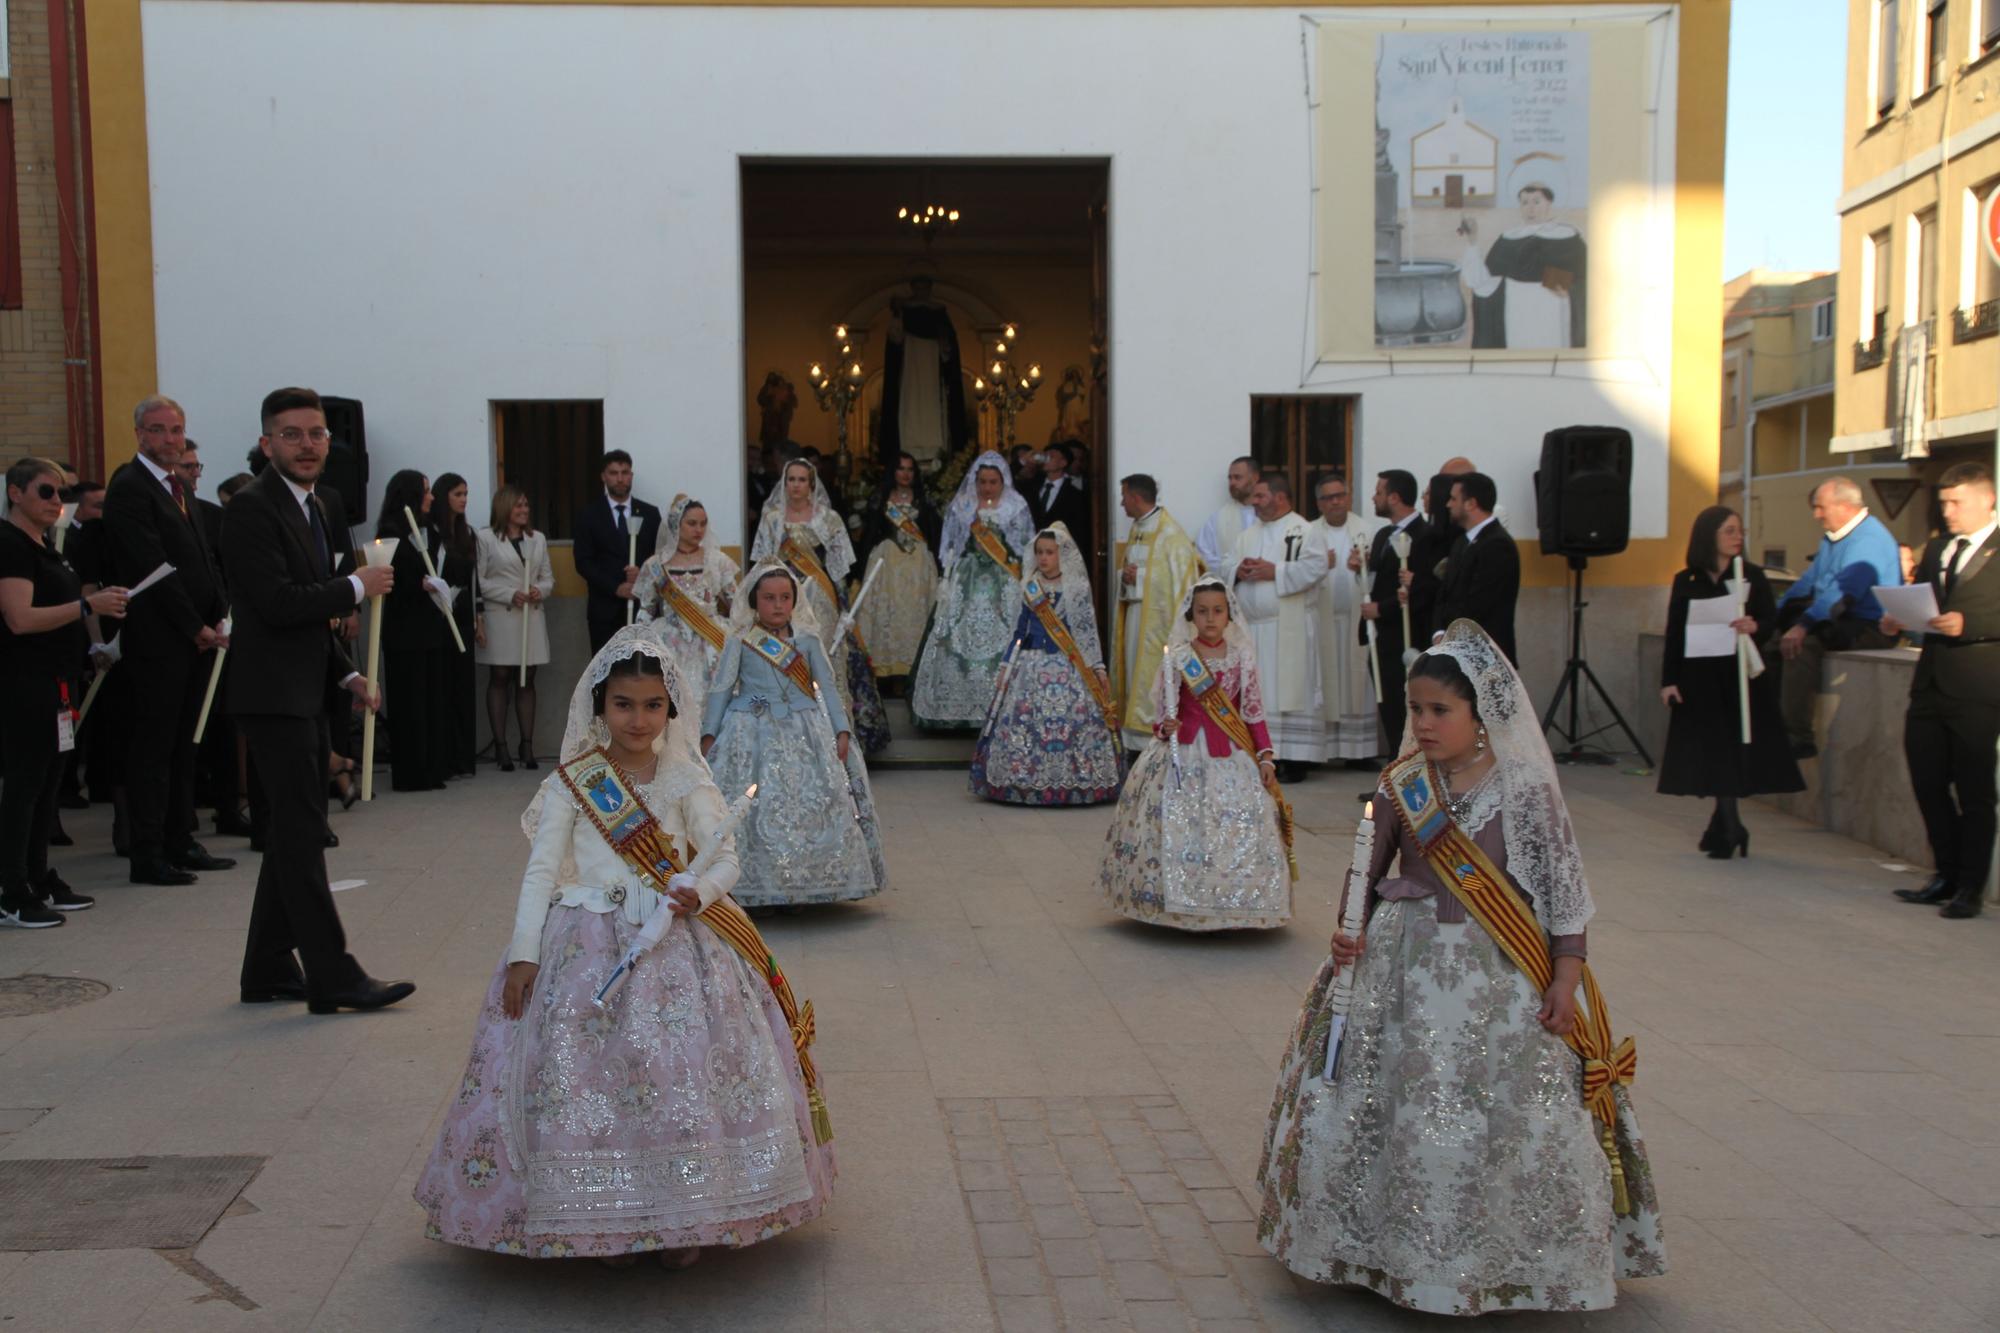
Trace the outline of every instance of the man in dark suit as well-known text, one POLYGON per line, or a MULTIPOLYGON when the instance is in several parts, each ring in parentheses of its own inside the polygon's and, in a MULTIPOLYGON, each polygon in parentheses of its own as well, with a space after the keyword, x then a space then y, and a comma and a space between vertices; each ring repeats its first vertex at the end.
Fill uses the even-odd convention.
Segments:
MULTIPOLYGON (((1409 538, 1412 559, 1428 527, 1415 507, 1417 495, 1415 476, 1397 468, 1378 474, 1373 495, 1374 514, 1387 522, 1375 533, 1368 559, 1371 580, 1367 600, 1360 605, 1360 641, 1366 644, 1367 621, 1375 621, 1382 696, 1378 711, 1391 756, 1400 752, 1406 719, 1404 652, 1406 648, 1399 597, 1403 562, 1396 554, 1392 538, 1400 532, 1409 538)), ((1419 621, 1416 602, 1412 601, 1411 630, 1415 636, 1428 621, 1429 602, 1435 595, 1435 579, 1425 580, 1424 618, 1419 621)), ((1360 551, 1350 554, 1350 568, 1360 569, 1360 551)))
MULTIPOLYGON (((2000 560, 1996 560, 1995 482, 1992 472, 1979 463, 1961 463, 1944 471, 1937 494, 1948 533, 1929 542, 1911 581, 1931 583, 1941 612, 1921 629, 1923 640, 1905 723, 1905 752, 1913 789, 1931 845, 1936 874, 1922 889, 1895 891, 1904 901, 1941 905, 1941 916, 1958 919, 1978 916, 1992 862, 1996 827, 1995 752, 2000 739, 2000 560)), ((1910 629, 1883 615, 1879 629, 1890 636, 1910 629)))
POLYGON ((230 673, 228 707, 246 739, 258 774, 266 814, 265 845, 240 978, 243 1002, 304 999, 313 1013, 380 1008, 414 992, 411 982, 384 983, 369 977, 350 954, 328 883, 324 859, 329 741, 325 703, 327 686, 333 681, 373 707, 381 703, 371 684, 354 670, 331 627, 367 598, 388 592, 394 575, 386 565, 339 575, 332 567, 337 540, 315 489, 331 442, 318 396, 308 388, 277 389, 264 400, 262 445, 272 464, 233 497, 224 519, 222 555, 236 602, 235 647, 239 669, 230 673))
POLYGON ((176 571, 130 601, 121 635, 121 671, 127 672, 131 703, 127 782, 130 811, 130 880, 135 883, 182 885, 194 883, 197 871, 229 869, 235 861, 210 855, 193 837, 194 728, 207 679, 198 669, 203 654, 224 643, 225 599, 189 496, 176 470, 185 442, 184 413, 175 401, 154 395, 134 409, 138 456, 114 475, 106 490, 104 529, 112 574, 120 585, 135 586, 164 563, 176 571))
POLYGON ((577 569, 588 585, 586 617, 593 656, 626 621, 639 565, 653 553, 662 516, 657 507, 633 497, 633 466, 629 453, 613 449, 604 455, 601 476, 603 496, 587 501, 577 515, 573 529, 573 557, 577 569))
POLYGON ((1065 444, 1053 444, 1044 453, 1041 476, 1027 493, 1032 518, 1038 531, 1056 522, 1063 522, 1088 560, 1090 550, 1090 507, 1082 488, 1069 473, 1071 457, 1065 444))
POLYGON ((1431 630, 1434 642, 1456 619, 1469 619, 1479 624, 1516 666, 1515 617, 1520 581, 1520 555, 1513 539, 1493 514, 1498 492, 1491 478, 1476 471, 1452 477, 1448 513, 1463 535, 1455 541, 1444 572, 1431 630))

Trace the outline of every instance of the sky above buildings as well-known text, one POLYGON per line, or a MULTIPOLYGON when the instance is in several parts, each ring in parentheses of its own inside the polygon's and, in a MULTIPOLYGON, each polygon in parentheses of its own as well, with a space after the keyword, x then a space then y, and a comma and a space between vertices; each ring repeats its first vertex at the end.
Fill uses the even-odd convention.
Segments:
POLYGON ((1847 10, 1844 0, 1734 0, 1732 17, 1725 194, 1725 280, 1754 267, 1782 270, 1817 270, 1838 268, 1839 222, 1834 203, 1841 189, 1847 10))

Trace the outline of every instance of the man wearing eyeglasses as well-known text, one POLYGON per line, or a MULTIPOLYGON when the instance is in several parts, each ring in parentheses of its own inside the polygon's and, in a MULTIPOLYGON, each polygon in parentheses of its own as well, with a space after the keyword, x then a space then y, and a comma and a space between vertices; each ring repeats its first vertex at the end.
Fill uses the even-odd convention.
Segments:
POLYGON ((325 862, 329 728, 325 704, 330 689, 344 689, 363 707, 381 707, 381 693, 355 669, 332 626, 369 598, 389 592, 395 579, 388 564, 337 571, 339 511, 318 491, 331 443, 320 398, 309 388, 284 388, 263 399, 261 447, 270 465, 235 493, 225 513, 221 552, 236 608, 236 645, 226 704, 247 742, 261 792, 264 846, 240 978, 240 997, 244 1003, 303 1000, 316 1015, 391 1005, 415 991, 412 983, 376 981, 351 956, 329 885, 325 862))
POLYGON ((198 666, 203 654, 228 642, 223 633, 226 605, 209 546, 201 531, 192 496, 178 471, 186 441, 184 412, 172 399, 156 395, 142 400, 133 411, 138 456, 114 474, 106 490, 104 528, 113 576, 120 586, 134 587, 164 564, 175 571, 131 600, 121 634, 121 662, 131 702, 127 768, 131 882, 171 886, 195 883, 197 871, 229 870, 236 862, 212 855, 193 838, 194 729, 206 681, 198 666))

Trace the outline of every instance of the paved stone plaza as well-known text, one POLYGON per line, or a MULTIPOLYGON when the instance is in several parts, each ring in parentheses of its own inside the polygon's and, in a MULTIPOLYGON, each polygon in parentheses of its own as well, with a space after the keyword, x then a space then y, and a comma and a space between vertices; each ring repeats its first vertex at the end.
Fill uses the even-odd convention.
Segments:
MULTIPOLYGON (((828 1214, 800 1232, 678 1272, 508 1260, 427 1242, 410 1190, 466 1056, 475 1010, 507 937, 526 845, 515 824, 535 775, 486 773, 436 795, 394 796, 335 819, 334 877, 369 881, 339 898, 357 954, 376 975, 417 980, 413 999, 382 1014, 311 1018, 298 1006, 236 1004, 236 968, 256 868, 238 841, 210 841, 246 864, 190 889, 131 888, 108 852, 57 855, 99 907, 56 932, 0 932, 0 973, 96 979, 113 989, 39 984, 81 1004, 0 1021, 0 1159, 255 1155, 269 1160, 194 1248, 0 1253, 0 1320, 17 1329, 480 1329, 622 1327, 801 1329, 1361 1329, 1439 1327, 1369 1296, 1296 1284, 1255 1245, 1253 1175, 1279 1051, 1326 942, 1363 776, 1320 773, 1295 790, 1305 870, 1294 927, 1264 936, 1188 938, 1110 918, 1093 893, 1106 810, 1025 811, 974 802, 959 771, 878 775, 893 889, 877 900, 764 923, 799 995, 814 1001, 842 1173, 828 1214)), ((1639 1042, 1638 1102, 1658 1174, 1673 1274, 1625 1286, 1620 1308, 1603 1316, 1507 1316, 1505 1329, 1982 1330, 2000 1325, 2000 932, 1993 919, 1958 924, 1889 899, 1889 888, 1917 883, 1862 846, 1753 805, 1753 860, 1718 864, 1692 851, 1705 809, 1652 795, 1650 780, 1595 769, 1570 774, 1570 798, 1600 906, 1591 941, 1618 1027, 1639 1042)), ((103 811, 68 817, 83 848, 107 845, 103 811)), ((14 1192, 17 1220, 41 1205, 14 1192)))

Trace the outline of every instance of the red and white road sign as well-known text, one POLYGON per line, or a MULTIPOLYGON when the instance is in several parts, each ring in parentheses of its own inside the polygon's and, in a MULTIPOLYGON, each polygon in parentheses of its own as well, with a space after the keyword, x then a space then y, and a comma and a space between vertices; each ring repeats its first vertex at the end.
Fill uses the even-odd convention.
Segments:
POLYGON ((2000 187, 1996 187, 1989 195, 1980 210, 1980 230, 1986 255, 1995 264, 2000 265, 2000 187))

